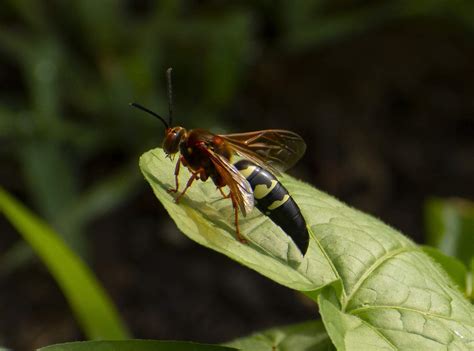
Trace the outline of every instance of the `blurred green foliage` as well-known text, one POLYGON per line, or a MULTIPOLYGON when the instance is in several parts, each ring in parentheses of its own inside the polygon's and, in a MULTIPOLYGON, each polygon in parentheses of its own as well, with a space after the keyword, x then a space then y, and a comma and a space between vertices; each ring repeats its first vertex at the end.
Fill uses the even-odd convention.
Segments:
POLYGON ((462 199, 446 199, 434 198, 427 201, 425 208, 425 223, 427 230, 427 244, 438 248, 446 255, 455 257, 468 266, 474 257, 474 203, 468 200, 462 199))
POLYGON ((111 300, 95 276, 79 257, 65 245, 63 240, 46 224, 0 187, 0 210, 34 250, 44 263, 62 290, 72 309, 78 322, 88 339, 98 339, 119 340, 129 338, 129 333, 111 300))
POLYGON ((436 198, 432 198, 427 201, 425 207, 425 223, 427 235, 426 239, 428 244, 434 247, 425 247, 424 250, 444 268, 467 298, 474 302, 474 284, 473 280, 474 270, 474 202, 465 199, 455 198, 446 199, 436 198))
MULTIPOLYGON (((164 114, 167 105, 164 78, 165 67, 176 66, 177 115, 180 123, 187 124, 191 119, 208 126, 214 123, 217 112, 229 102, 241 77, 247 58, 250 42, 250 15, 238 9, 229 11, 223 17, 206 14, 183 15, 183 6, 178 2, 171 1, 149 4, 149 8, 142 12, 119 1, 99 1, 47 2, 26 0, 5 2, 0 5, 0 52, 12 70, 12 81, 21 77, 22 82, 15 81, 0 98, 0 137, 7 142, 8 148, 1 150, 2 156, 12 158, 21 172, 21 184, 40 212, 56 230, 62 233, 69 245, 83 255, 87 253, 87 244, 83 235, 85 225, 97 216, 120 204, 133 193, 141 178, 136 165, 137 156, 148 147, 161 142, 162 126, 154 120, 128 108, 128 102, 137 100, 164 114), (102 157, 104 164, 94 168, 87 165, 102 157), (109 161, 118 157, 118 163, 109 161)), ((15 252, 24 252, 20 246, 15 252)))
POLYGON ((282 1, 275 11, 284 29, 281 44, 286 50, 305 50, 326 43, 330 43, 354 34, 360 34, 368 30, 397 21, 415 18, 438 18, 453 21, 471 31, 474 30, 474 3, 469 0, 439 0, 435 1, 425 0, 384 0, 380 1, 360 0, 298 0, 294 1, 282 1))

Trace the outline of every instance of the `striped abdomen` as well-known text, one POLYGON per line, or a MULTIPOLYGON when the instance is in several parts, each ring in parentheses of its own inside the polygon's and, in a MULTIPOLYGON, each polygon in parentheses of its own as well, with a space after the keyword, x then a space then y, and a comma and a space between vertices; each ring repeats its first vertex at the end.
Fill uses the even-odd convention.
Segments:
POLYGON ((297 204, 289 194, 286 188, 268 171, 247 160, 241 160, 233 164, 247 180, 252 188, 257 208, 271 219, 276 224, 281 227, 286 234, 290 236, 303 255, 306 253, 309 241, 309 235, 305 221, 297 204))

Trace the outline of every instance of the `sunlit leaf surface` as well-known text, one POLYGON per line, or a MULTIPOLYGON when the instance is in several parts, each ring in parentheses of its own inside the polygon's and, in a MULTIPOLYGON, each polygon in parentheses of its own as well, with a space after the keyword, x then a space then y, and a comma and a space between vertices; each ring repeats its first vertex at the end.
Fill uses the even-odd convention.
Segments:
MULTIPOLYGON (((319 301, 321 314, 328 333, 339 350, 394 350, 403 348, 438 350, 455 349, 466 350, 474 347, 474 313, 472 305, 465 299, 443 270, 416 245, 397 231, 372 217, 349 207, 308 185, 286 176, 280 178, 298 203, 307 222, 312 231, 312 238, 307 255, 302 259, 286 235, 267 218, 255 210, 246 218, 242 220, 242 231, 251 244, 242 244, 236 240, 230 201, 222 199, 212 182, 197 182, 183 198, 179 205, 175 204, 172 196, 166 190, 173 186, 174 163, 166 159, 161 149, 154 149, 141 156, 140 163, 141 169, 156 195, 184 234, 199 243, 220 252, 284 285, 297 290, 305 291, 307 295, 319 301), (325 286, 324 294, 316 294, 325 286)), ((184 185, 190 174, 184 169, 180 175, 180 183, 184 185)))
MULTIPOLYGON (((312 240, 305 258, 302 258, 296 247, 282 230, 256 209, 249 215, 240 221, 242 234, 249 239, 249 244, 242 244, 236 238, 231 201, 223 198, 210 180, 206 182, 196 182, 177 205, 174 201, 174 197, 166 191, 174 185, 174 163, 165 158, 161 149, 155 149, 143 155, 140 160, 141 169, 156 194, 178 226, 188 237, 201 244, 224 254, 284 285, 299 290, 312 291, 337 280, 336 273, 317 241, 312 240)), ((284 183, 297 199, 318 201, 310 194, 304 194, 306 185, 286 176, 284 183), (297 188, 302 190, 301 198, 294 192, 297 188)), ((325 207, 337 204, 336 200, 317 192, 321 200, 316 203, 317 210, 323 217, 326 212, 325 207)), ((180 183, 182 188, 189 177, 189 172, 182 168, 180 175, 180 183)), ((307 216, 316 209, 306 209, 302 207, 303 213, 307 216)))

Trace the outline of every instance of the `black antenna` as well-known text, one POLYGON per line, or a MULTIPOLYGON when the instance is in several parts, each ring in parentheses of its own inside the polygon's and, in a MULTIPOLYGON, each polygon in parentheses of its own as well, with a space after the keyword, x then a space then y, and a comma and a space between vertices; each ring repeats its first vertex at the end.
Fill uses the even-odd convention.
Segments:
POLYGON ((171 75, 172 73, 172 69, 171 67, 167 69, 166 73, 168 88, 168 95, 169 115, 169 125, 172 125, 172 116, 173 102, 172 97, 173 99, 172 88, 172 79, 171 75))
POLYGON ((156 113, 144 107, 139 104, 135 103, 130 103, 129 105, 133 107, 137 108, 150 114, 156 117, 162 121, 167 129, 169 128, 169 124, 160 116, 156 113))

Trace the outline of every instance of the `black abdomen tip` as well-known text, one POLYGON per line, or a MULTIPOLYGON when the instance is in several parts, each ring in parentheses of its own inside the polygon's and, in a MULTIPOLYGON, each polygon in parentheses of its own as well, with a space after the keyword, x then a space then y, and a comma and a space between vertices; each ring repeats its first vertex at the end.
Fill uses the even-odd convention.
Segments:
POLYGON ((303 255, 306 254, 309 243, 309 235, 305 221, 298 206, 287 190, 278 180, 273 174, 248 160, 240 160, 233 165, 243 174, 253 189, 254 197, 256 201, 256 206, 262 213, 266 215, 276 224, 292 239, 303 255))

